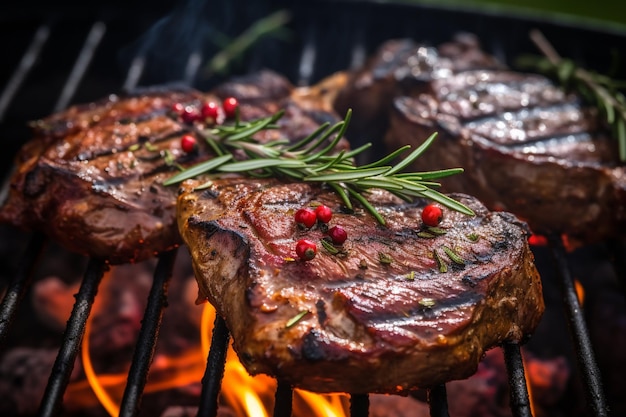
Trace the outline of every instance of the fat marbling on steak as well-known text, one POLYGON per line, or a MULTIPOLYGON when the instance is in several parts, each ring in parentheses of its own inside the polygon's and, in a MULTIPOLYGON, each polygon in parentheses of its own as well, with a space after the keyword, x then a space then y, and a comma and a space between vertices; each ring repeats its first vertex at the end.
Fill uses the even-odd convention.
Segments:
MULTIPOLYGON (((175 103, 200 104, 205 101, 221 102, 225 94, 232 94, 240 100, 240 116, 242 120, 259 119, 285 109, 285 115, 278 121, 279 129, 259 132, 256 136, 261 142, 281 138, 298 140, 312 133, 324 122, 337 122, 339 117, 308 99, 302 106, 296 91, 286 78, 270 71, 262 71, 219 85, 212 94, 186 88, 161 87, 148 89, 125 95, 112 95, 98 102, 75 106, 34 123, 34 138, 24 145, 16 158, 15 171, 10 178, 8 196, 0 210, 0 220, 28 230, 42 231, 74 252, 106 260, 115 264, 142 260, 178 246, 181 241, 176 225, 175 210, 177 186, 165 187, 163 182, 177 172, 175 165, 187 167, 212 157, 209 148, 199 136, 197 152, 185 153, 181 147, 181 137, 201 127, 186 122, 170 111, 175 103)), ((347 141, 342 140, 339 150, 347 148, 347 141)))
POLYGON ((384 227, 360 207, 349 213, 334 192, 306 183, 282 182, 274 179, 224 179, 214 181, 208 189, 194 190, 198 180, 183 182, 178 202, 179 230, 189 249, 199 288, 199 301, 209 300, 228 324, 238 356, 250 374, 266 373, 304 389, 320 392, 397 393, 417 387, 426 387, 472 375, 485 351, 505 341, 524 341, 533 331, 544 311, 541 282, 529 249, 525 224, 509 213, 489 211, 474 197, 458 194, 452 196, 475 211, 475 217, 444 209, 444 219, 437 230, 423 227, 420 216, 426 202, 404 203, 384 192, 373 190, 369 198, 388 223, 384 227), (319 244, 324 235, 320 227, 304 230, 294 221, 295 210, 313 204, 326 204, 334 213, 329 226, 342 225, 349 237, 334 255, 319 244), (311 261, 296 260, 295 245, 303 237, 317 242, 318 253, 311 261))

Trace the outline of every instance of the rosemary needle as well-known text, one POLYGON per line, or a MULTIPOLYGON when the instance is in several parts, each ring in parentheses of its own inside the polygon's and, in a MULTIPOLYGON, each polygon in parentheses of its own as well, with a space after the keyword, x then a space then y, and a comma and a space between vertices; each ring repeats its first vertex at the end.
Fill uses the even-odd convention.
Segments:
POLYGON ((531 39, 545 57, 523 56, 518 61, 519 65, 528 69, 532 69, 556 77, 565 88, 574 89, 586 99, 595 105, 601 113, 605 116, 607 123, 611 126, 618 141, 619 160, 626 163, 626 97, 620 90, 626 88, 626 82, 622 80, 614 80, 607 76, 578 67, 571 59, 562 58, 539 30, 533 30, 530 34, 531 39))
POLYGON ((358 202, 381 223, 385 224, 384 218, 367 199, 368 190, 375 188, 383 189, 407 201, 422 197, 436 201, 449 208, 468 215, 474 215, 472 209, 431 188, 440 185, 432 180, 463 172, 462 168, 416 173, 405 173, 401 172, 423 153, 436 138, 436 134, 431 135, 425 142, 402 160, 401 155, 410 150, 410 146, 405 146, 374 162, 360 167, 354 165, 353 157, 370 146, 363 146, 355 150, 335 152, 336 147, 346 130, 352 114, 349 109, 344 120, 333 125, 324 124, 309 136, 293 145, 283 140, 261 143, 252 136, 263 130, 276 128, 276 122, 284 115, 282 111, 267 117, 249 121, 236 120, 234 125, 221 125, 199 132, 217 157, 183 170, 164 181, 164 185, 172 185, 205 174, 211 174, 213 178, 223 173, 239 173, 259 177, 278 177, 301 181, 322 183, 328 186, 338 194, 348 208, 353 208, 352 199, 358 202), (236 160, 233 151, 242 150, 248 159, 236 160), (394 159, 401 159, 396 165, 391 165, 394 159))

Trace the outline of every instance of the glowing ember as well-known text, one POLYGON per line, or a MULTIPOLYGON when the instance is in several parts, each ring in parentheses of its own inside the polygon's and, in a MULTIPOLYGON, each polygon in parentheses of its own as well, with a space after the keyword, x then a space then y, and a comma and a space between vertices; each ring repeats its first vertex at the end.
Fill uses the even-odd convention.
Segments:
POLYGON ((548 244, 548 240, 545 236, 536 234, 532 234, 528 239, 528 243, 532 246, 545 246, 548 244))

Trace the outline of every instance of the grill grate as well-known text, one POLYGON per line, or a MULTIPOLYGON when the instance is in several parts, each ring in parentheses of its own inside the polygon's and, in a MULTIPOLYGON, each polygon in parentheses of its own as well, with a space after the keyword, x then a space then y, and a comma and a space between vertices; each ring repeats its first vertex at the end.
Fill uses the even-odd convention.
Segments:
MULTIPOLYGON (((309 84, 334 71, 361 63, 367 55, 367 51, 391 37, 411 36, 436 42, 448 39, 453 31, 469 30, 486 39, 494 39, 491 49, 505 61, 513 43, 516 53, 524 42, 511 33, 527 33, 529 21, 505 16, 491 16, 470 12, 367 3, 356 5, 350 1, 318 2, 295 9, 294 28, 303 28, 293 49, 281 54, 274 47, 261 59, 256 51, 253 67, 272 66, 300 84, 309 84), (352 28, 355 21, 363 22, 348 35, 331 39, 338 34, 321 29, 329 14, 329 6, 336 24, 352 28), (380 31, 366 31, 367 23, 381 15, 389 17, 380 21, 380 31), (348 52, 339 57, 324 47, 335 41, 348 52), (504 38, 484 35, 494 30, 510 35, 504 38)), ((11 112, 13 105, 17 106, 21 92, 28 97, 30 88, 37 88, 37 77, 31 77, 41 65, 45 49, 62 23, 51 24, 46 18, 46 23, 35 25, 32 38, 0 96, 0 122, 5 122, 9 133, 15 132, 14 119, 23 122, 64 108, 76 100, 81 91, 86 90, 95 98, 110 92, 111 83, 130 91, 140 85, 150 64, 145 50, 141 50, 130 60, 125 76, 114 77, 114 82, 101 83, 102 91, 87 82, 88 73, 106 43, 110 25, 118 27, 120 22, 97 19, 87 28, 76 59, 58 94, 52 93, 54 102, 51 108, 40 108, 25 117, 11 112)), ((60 413, 63 398, 100 282, 106 268, 106 262, 90 259, 40 407, 40 416, 54 416, 60 413)), ((122 401, 120 416, 134 416, 138 414, 159 331, 176 252, 172 251, 160 256, 122 401)), ((579 306, 564 248, 558 238, 551 238, 550 244, 561 286, 566 313, 585 386, 589 408, 596 416, 609 416, 608 409, 582 310, 579 306)), ((4 343, 9 328, 16 316, 19 304, 31 282, 31 277, 46 244, 46 238, 35 233, 30 239, 0 307, 0 343, 4 343)), ((215 323, 206 371, 203 378, 198 416, 216 416, 227 348, 230 337, 224 321, 218 317, 215 323)), ((532 416, 520 348, 518 344, 505 344, 503 348, 511 391, 511 410, 515 417, 532 416)), ((589 51, 583 59, 600 61, 589 44, 620 45, 625 36, 590 31, 574 38, 585 38, 576 44, 576 54, 589 51)), ((293 392, 288 384, 278 380, 274 416, 291 416, 293 392)), ((428 390, 431 417, 448 416, 448 399, 444 385, 428 390)), ((202 54, 196 49, 187 58, 181 78, 189 83, 197 79, 202 54)), ((560 33, 558 39, 566 39, 580 32, 578 28, 532 21, 548 34, 560 33)), ((349 412, 355 417, 369 414, 369 397, 365 395, 352 395, 349 412)), ((12 145, 14 151, 27 137, 17 135, 12 145)))
POLYGON ((600 372, 597 366, 585 320, 575 289, 571 272, 565 256, 565 251, 560 238, 552 236, 550 240, 553 256, 559 272, 559 281, 563 295, 564 305, 572 339, 578 358, 578 364, 585 383, 588 388, 586 391, 588 403, 596 416, 608 416, 608 411, 602 387, 600 372))

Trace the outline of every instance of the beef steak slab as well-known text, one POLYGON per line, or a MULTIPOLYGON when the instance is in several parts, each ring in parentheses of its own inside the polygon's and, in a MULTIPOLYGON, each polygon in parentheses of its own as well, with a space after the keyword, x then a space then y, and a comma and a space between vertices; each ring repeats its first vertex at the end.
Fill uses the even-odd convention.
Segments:
POLYGON ((420 219, 426 200, 408 204, 376 189, 368 197, 388 222, 384 227, 359 206, 350 213, 337 195, 321 186, 268 179, 224 179, 214 181, 208 189, 194 190, 198 180, 183 182, 178 202, 179 230, 190 252, 199 288, 199 302, 209 300, 228 324, 239 359, 251 374, 265 373, 305 389, 319 392, 398 393, 417 387, 427 387, 472 375, 485 351, 505 341, 522 341, 532 333, 544 310, 541 282, 527 243, 528 232, 525 224, 509 213, 488 211, 476 198, 461 194, 451 195, 477 213, 470 216, 443 208, 444 218, 438 229, 425 227, 420 219), (294 213, 303 206, 326 204, 334 213, 329 226, 340 225, 348 232, 348 241, 329 252, 320 242, 325 236, 322 226, 304 230, 294 221, 294 213), (317 243, 318 253, 311 261, 298 260, 295 251, 296 241, 305 238, 317 243))
MULTIPOLYGON (((287 79, 270 71, 263 71, 224 83, 209 94, 186 88, 161 87, 147 89, 124 95, 112 95, 100 101, 76 106, 33 123, 34 136, 16 156, 15 171, 9 180, 8 194, 0 211, 0 220, 28 230, 42 231, 72 251, 88 256, 105 259, 114 264, 140 261, 177 246, 182 243, 176 225, 175 211, 177 186, 163 186, 164 181, 177 172, 175 165, 188 167, 212 157, 210 149, 198 135, 198 150, 187 154, 181 147, 181 136, 194 133, 203 127, 185 121, 171 111, 175 103, 199 105, 206 101, 220 102, 229 93, 240 99, 240 120, 251 120, 271 115, 280 110, 286 110, 278 129, 259 132, 256 136, 261 142, 283 138, 296 141, 312 133, 324 122, 337 122, 339 118, 314 100, 307 100, 305 105, 299 105, 299 96, 287 79)), ((347 149, 347 141, 342 140, 339 149, 347 149)))
POLYGON ((588 243, 626 235, 626 165, 618 160, 617 143, 594 109, 584 104, 579 97, 568 93, 544 76, 513 71, 482 49, 476 36, 463 34, 437 47, 417 43, 407 39, 390 40, 382 45, 366 64, 345 76, 334 104, 337 109, 353 108, 356 138, 374 134, 385 139, 385 148, 394 149, 407 144, 417 146, 434 132, 439 132, 439 138, 428 151, 428 157, 417 159, 411 168, 417 171, 439 169, 443 166, 459 166, 464 168, 465 174, 442 179, 441 183, 445 191, 466 193, 475 196, 493 210, 508 210, 527 221, 533 231, 539 233, 567 233, 572 243, 588 243))
POLYGON ((440 183, 449 192, 466 192, 477 197, 489 207, 513 212, 527 221, 533 231, 540 233, 566 233, 574 244, 588 243, 626 235, 626 166, 618 161, 617 140, 611 137, 594 109, 582 105, 576 98, 566 94, 542 76, 521 74, 505 70, 476 70, 462 73, 450 78, 433 81, 431 92, 413 96, 400 96, 394 100, 386 142, 389 147, 397 147, 400 143, 418 146, 423 135, 439 132, 439 138, 429 150, 429 158, 422 158, 411 167, 415 170, 427 170, 450 164, 464 167, 462 178, 445 178, 440 183))

